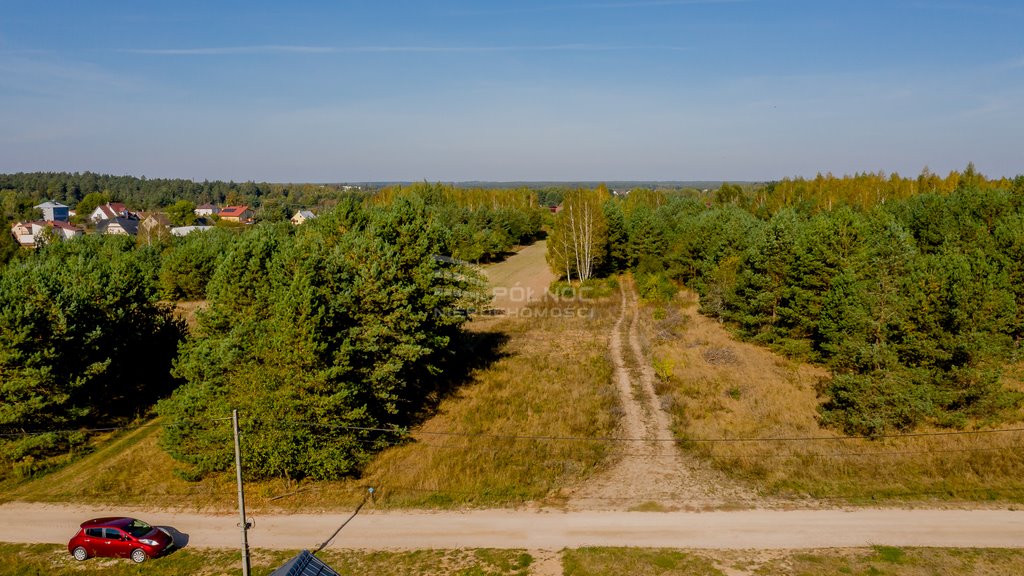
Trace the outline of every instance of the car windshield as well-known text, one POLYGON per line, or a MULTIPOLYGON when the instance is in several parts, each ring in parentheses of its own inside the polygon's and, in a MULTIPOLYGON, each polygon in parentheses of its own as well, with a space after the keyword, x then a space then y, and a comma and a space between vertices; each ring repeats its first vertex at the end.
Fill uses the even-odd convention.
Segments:
POLYGON ((133 536, 137 538, 141 537, 147 534, 152 530, 152 526, 140 520, 136 519, 126 526, 125 530, 133 536))

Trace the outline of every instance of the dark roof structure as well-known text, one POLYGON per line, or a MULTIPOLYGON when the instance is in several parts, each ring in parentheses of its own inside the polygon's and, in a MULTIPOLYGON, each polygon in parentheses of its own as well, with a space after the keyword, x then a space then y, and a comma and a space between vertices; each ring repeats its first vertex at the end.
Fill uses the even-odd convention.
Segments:
POLYGON ((101 220, 96 226, 97 233, 106 234, 111 225, 115 224, 118 226, 128 234, 133 236, 137 235, 138 231, 139 221, 134 219, 119 217, 114 217, 116 218, 101 220))
POLYGON ((270 576, 341 576, 340 574, 328 566, 307 550, 304 550, 269 575, 270 576))

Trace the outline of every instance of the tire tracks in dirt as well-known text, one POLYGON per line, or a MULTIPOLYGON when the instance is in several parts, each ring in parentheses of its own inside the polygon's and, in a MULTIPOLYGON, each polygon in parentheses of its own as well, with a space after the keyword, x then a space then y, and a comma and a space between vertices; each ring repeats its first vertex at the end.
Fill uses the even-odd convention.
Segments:
POLYGON ((622 414, 618 436, 624 440, 618 443, 614 463, 608 468, 597 473, 571 494, 566 506, 571 510, 703 510, 758 507, 762 502, 756 493, 740 485, 693 456, 680 451, 673 439, 670 415, 663 409, 655 387, 655 376, 652 365, 643 349, 640 333, 640 310, 632 278, 623 277, 621 284, 621 308, 610 337, 609 352, 613 365, 613 377, 622 414))

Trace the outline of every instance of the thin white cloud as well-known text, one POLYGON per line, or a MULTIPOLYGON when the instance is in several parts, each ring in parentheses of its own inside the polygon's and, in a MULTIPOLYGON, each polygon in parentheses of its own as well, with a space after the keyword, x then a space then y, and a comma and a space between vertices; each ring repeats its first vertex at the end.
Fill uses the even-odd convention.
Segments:
POLYGON ((387 53, 463 53, 518 52, 589 51, 688 50, 688 47, 665 45, 610 45, 588 44, 556 44, 552 45, 465 46, 414 46, 404 45, 354 46, 321 46, 273 45, 221 47, 175 48, 152 49, 146 48, 132 48, 121 50, 127 53, 163 56, 207 56, 232 55, 301 54, 387 53))
POLYGON ((168 48, 162 49, 132 48, 123 50, 123 52, 152 55, 237 55, 260 54, 308 54, 337 52, 337 48, 316 46, 282 45, 264 45, 258 46, 212 47, 188 48, 168 48))
POLYGON ((562 11, 613 9, 634 9, 679 6, 720 5, 756 2, 758 0, 639 0, 633 1, 624 0, 620 1, 583 3, 550 4, 535 6, 457 11, 458 14, 473 15, 515 14, 562 11))
POLYGON ((17 52, 0 52, 0 86, 11 92, 25 92, 49 95, 62 95, 71 92, 81 92, 89 90, 107 90, 130 91, 138 89, 138 84, 130 78, 107 70, 92 63, 74 60, 65 61, 49 58, 27 57, 17 52))

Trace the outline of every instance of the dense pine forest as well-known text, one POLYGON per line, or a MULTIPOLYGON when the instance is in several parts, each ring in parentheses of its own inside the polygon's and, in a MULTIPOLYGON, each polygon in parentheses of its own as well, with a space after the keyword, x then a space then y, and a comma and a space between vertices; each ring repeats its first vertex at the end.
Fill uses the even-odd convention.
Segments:
POLYGON ((1024 178, 989 180, 970 166, 941 180, 926 171, 916 180, 878 174, 789 180, 751 189, 728 184, 700 199, 645 190, 634 191, 623 199, 599 190, 579 190, 568 193, 549 240, 551 269, 570 279, 586 281, 590 273, 607 274, 631 269, 645 298, 670 298, 679 283, 699 292, 703 312, 729 324, 742 337, 827 366, 833 377, 820 383, 821 423, 854 434, 869 436, 912 429, 923 424, 952 427, 981 426, 1015 418, 1024 393, 1000 380, 1004 365, 1020 360, 1024 323, 1024 178))

